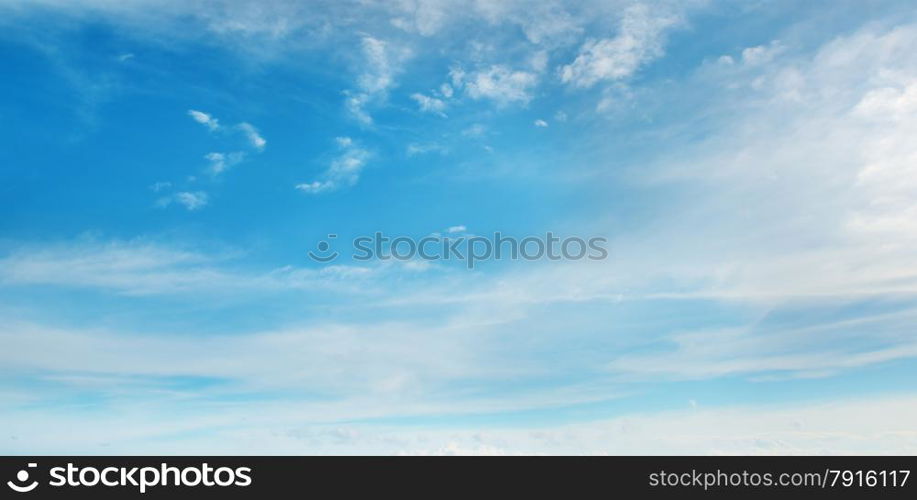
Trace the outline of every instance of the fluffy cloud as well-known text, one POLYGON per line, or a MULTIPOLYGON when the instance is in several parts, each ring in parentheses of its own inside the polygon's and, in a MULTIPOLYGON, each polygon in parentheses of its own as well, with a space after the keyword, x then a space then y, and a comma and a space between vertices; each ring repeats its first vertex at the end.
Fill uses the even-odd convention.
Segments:
POLYGON ((913 113, 917 112, 917 80, 899 80, 895 86, 886 86, 870 90, 855 107, 855 112, 862 116, 880 121, 887 120, 907 120, 913 113))
POLYGON ((159 203, 166 205, 173 203, 181 205, 191 212, 205 207, 209 201, 209 197, 207 193, 202 191, 186 192, 178 192, 170 197, 161 199, 159 203))
POLYGON ((211 152, 204 157, 209 163, 209 172, 213 175, 219 175, 231 167, 241 162, 245 159, 245 154, 242 152, 225 153, 215 152, 211 152))
POLYGON ((486 69, 467 74, 463 74, 458 79, 465 87, 466 94, 473 99, 491 99, 501 106, 515 103, 526 104, 532 99, 534 88, 538 82, 538 78, 534 73, 523 71, 515 71, 503 65, 493 65, 486 69))
MULTIPOLYGON (((427 112, 437 114, 441 116, 445 116, 444 110, 445 112, 446 105, 444 101, 440 99, 419 93, 411 94, 411 98, 418 104, 419 109, 423 112, 427 112)), ((451 95, 451 87, 449 92, 451 95)))
POLYGON ((373 120, 366 108, 374 103, 384 99, 388 91, 394 84, 394 78, 404 60, 410 56, 410 51, 396 47, 385 41, 369 36, 364 36, 361 40, 361 47, 364 62, 362 66, 363 70, 357 78, 357 84, 358 90, 346 92, 345 106, 356 119, 366 125, 372 124, 373 120))
POLYGON ((618 34, 613 38, 590 40, 583 45, 574 61, 560 69, 560 75, 563 82, 579 87, 590 87, 603 80, 621 80, 629 78, 645 64, 661 56, 664 51, 665 32, 679 22, 679 17, 666 12, 657 12, 645 4, 635 4, 626 9, 620 24, 618 34))
POLYGON ((758 65, 770 62, 786 48, 783 45, 780 41, 775 40, 769 44, 746 48, 742 52, 742 62, 748 65, 758 65))
MULTIPOLYGON (((189 211, 196 211, 208 205, 209 201, 209 195, 203 191, 179 191, 157 198, 155 205, 159 208, 165 208, 174 204, 180 205, 189 211)), ((168 183, 156 183, 162 186, 168 183)), ((161 188, 153 191, 160 191, 165 188, 161 188)))

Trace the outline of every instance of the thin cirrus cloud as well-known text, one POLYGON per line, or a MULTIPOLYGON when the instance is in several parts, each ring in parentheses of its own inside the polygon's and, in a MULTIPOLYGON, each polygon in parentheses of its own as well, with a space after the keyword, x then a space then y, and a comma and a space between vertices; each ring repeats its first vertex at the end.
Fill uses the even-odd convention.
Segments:
POLYGON ((444 146, 437 143, 409 143, 406 148, 406 154, 410 157, 432 153, 446 154, 449 150, 444 146))

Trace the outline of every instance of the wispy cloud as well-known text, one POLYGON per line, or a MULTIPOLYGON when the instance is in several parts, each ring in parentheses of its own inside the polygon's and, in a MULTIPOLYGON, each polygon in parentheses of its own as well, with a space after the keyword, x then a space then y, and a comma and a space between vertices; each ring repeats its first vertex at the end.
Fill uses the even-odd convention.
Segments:
POLYGON ((746 48, 742 52, 742 62, 749 65, 757 65, 767 63, 771 61, 785 49, 781 42, 775 40, 769 44, 746 48))
MULTIPOLYGON (((267 142, 255 126, 247 122, 241 122, 230 128, 230 130, 236 130, 242 133, 250 147, 259 152, 263 151, 267 142)), ((188 115, 195 121, 205 126, 211 131, 223 130, 224 128, 216 117, 211 114, 195 110, 189 110, 188 115)))
POLYGON ((350 113, 359 121, 366 125, 372 124, 373 120, 366 108, 379 101, 384 100, 388 91, 395 83, 394 78, 404 60, 409 57, 410 51, 394 46, 388 42, 369 36, 364 36, 361 41, 363 60, 362 71, 357 79, 358 91, 347 91, 345 104, 350 113))
POLYGON ((647 4, 639 3, 627 8, 620 22, 618 34, 614 38, 594 39, 586 42, 573 62, 560 68, 560 75, 563 82, 579 87, 590 87, 603 80, 615 81, 629 78, 645 64, 663 55, 666 30, 676 25, 680 20, 676 15, 663 11, 656 11, 647 4))
POLYGON ((411 94, 411 98, 418 104, 420 111, 424 112, 433 113, 445 117, 445 112, 446 105, 444 101, 440 99, 419 93, 411 94))
POLYGON ((319 180, 299 184, 295 186, 298 190, 312 194, 327 192, 350 186, 356 184, 369 157, 369 151, 360 147, 349 137, 338 137, 336 141, 341 152, 339 156, 334 159, 319 180))
POLYGON ((231 167, 244 161, 246 153, 242 152, 223 153, 217 152, 211 152, 204 157, 209 163, 209 173, 213 175, 219 175, 231 167))
POLYGON ((209 195, 203 191, 181 191, 160 198, 156 201, 156 205, 161 208, 167 207, 173 204, 177 204, 182 206, 189 211, 196 211, 208 205, 209 201, 209 195))
POLYGON ((218 119, 207 113, 201 111, 193 110, 189 110, 188 114, 192 119, 198 123, 205 125, 209 130, 214 131, 220 129, 220 125, 218 119))
POLYGON ((258 130, 252 125, 246 122, 243 122, 237 125, 237 128, 243 132, 252 147, 259 151, 263 151, 267 142, 260 134, 258 130))
POLYGON ((458 82, 464 85, 466 94, 473 99, 489 99, 494 101, 499 105, 503 106, 516 103, 521 104, 527 104, 533 97, 533 91, 539 79, 534 73, 518 70, 513 70, 503 65, 494 65, 485 69, 467 74, 463 74, 458 82))
POLYGON ((413 156, 430 153, 445 153, 448 151, 446 147, 437 143, 410 143, 406 148, 406 154, 409 156, 413 156))
POLYGON ((327 290, 337 289, 356 294, 375 292, 368 285, 389 275, 401 273, 402 265, 353 266, 339 265, 316 269, 288 266, 263 270, 251 270, 237 264, 242 252, 231 248, 207 251, 167 243, 141 240, 107 240, 85 239, 40 245, 20 245, 5 252, 0 258, 0 285, 10 287, 39 285, 104 290, 115 294, 136 296, 193 293, 208 295, 231 293, 253 296, 266 291, 327 290))
POLYGON ((159 181, 152 184, 149 188, 154 192, 159 192, 171 188, 172 184, 169 182, 159 181))
MULTIPOLYGON (((110 135, 80 146, 123 186, 135 186, 169 213, 101 197, 95 177, 57 208, 69 223, 154 239, 17 246, 11 238, 60 234, 51 217, 14 218, 0 247, 0 363, 13 379, 0 390, 3 432, 26 438, 5 442, 14 452, 111 450, 210 453, 314 451, 423 454, 883 452, 915 450, 914 397, 742 406, 760 393, 843 394, 850 379, 858 389, 904 390, 916 349, 917 288, 917 31, 904 1, 882 0, 865 8, 851 0, 827 7, 853 9, 840 20, 766 1, 734 10, 717 1, 613 0, 476 1, 306 2, 43 0, 0 2, 0 25, 14 41, 34 39, 68 72, 60 89, 31 89, 14 78, 9 84, 52 106, 74 92, 123 100, 124 108, 157 105, 197 133, 186 141, 166 125, 136 131, 121 112, 106 115, 122 146, 160 144, 164 151, 116 156, 130 168, 111 169, 110 135), (370 224, 417 234, 471 237, 465 225, 444 226, 449 220, 531 234, 558 227, 571 234, 609 236, 611 256, 602 262, 500 261, 473 272, 417 261, 319 266, 305 259, 307 248, 327 230, 372 230, 370 224), (98 57, 67 48, 88 22, 116 42, 98 57), (583 424, 554 424, 597 407, 614 397, 617 417, 583 424), (448 431, 364 422, 431 416, 450 420, 448 431), (399 162, 398 178, 370 186, 367 167, 399 162), (273 129, 271 168, 242 173, 241 161, 257 162, 273 129), (351 134, 355 120, 366 134, 338 138, 328 152, 316 151, 315 137, 351 134), (343 190, 362 181, 359 197, 294 198, 343 190), (512 426, 481 427, 468 414, 511 419, 512 426), (320 158, 298 174, 287 169, 302 157, 320 158), (531 427, 517 423, 520 410, 545 421, 531 427), (180 45, 161 68, 163 40, 180 45), (251 248, 252 252, 205 250, 208 244, 251 248), (687 8, 714 7, 695 24, 687 8), (228 200, 228 188, 246 190, 246 200, 228 200), (220 182, 230 173, 246 174, 245 183, 220 182), (679 26, 696 26, 679 34, 678 51, 669 43, 679 26), (119 218, 94 217, 121 206, 119 218), (384 205, 395 194, 411 205, 384 205), (198 223, 222 224, 201 234, 198 223)), ((50 199, 60 193, 47 182, 24 182, 23 199, 50 199)), ((21 156, 23 172, 66 167, 21 156)), ((37 133, 47 126, 21 127, 24 138, 55 146, 37 133)))

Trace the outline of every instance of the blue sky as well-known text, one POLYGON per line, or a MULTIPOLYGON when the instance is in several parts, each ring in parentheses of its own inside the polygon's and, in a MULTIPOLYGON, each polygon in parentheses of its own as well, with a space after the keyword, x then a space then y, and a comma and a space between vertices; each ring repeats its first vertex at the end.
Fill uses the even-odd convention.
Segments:
POLYGON ((917 211, 917 10, 905 0, 788 2, 613 0, 566 2, 407 0, 393 2, 0 0, 0 408, 0 451, 7 453, 295 453, 917 453, 916 421, 917 211), (470 270, 455 262, 312 262, 306 254, 331 232, 338 244, 375 232, 419 238, 451 229, 457 234, 600 236, 608 238, 609 258, 602 261, 492 261, 470 270))

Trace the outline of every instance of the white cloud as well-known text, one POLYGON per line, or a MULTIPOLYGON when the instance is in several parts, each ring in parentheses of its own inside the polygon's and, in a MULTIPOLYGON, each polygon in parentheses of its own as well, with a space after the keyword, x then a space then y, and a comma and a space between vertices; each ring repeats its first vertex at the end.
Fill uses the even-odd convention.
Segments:
POLYGON ((661 56, 664 52, 665 31, 679 22, 679 18, 668 12, 657 12, 645 4, 636 4, 627 8, 620 23, 618 34, 613 38, 590 40, 583 45, 579 54, 572 63, 560 68, 560 75, 563 82, 579 87, 590 87, 602 80, 623 80, 629 78, 647 63, 661 56))
POLYGON ((295 189, 305 192, 305 193, 316 194, 336 189, 338 186, 335 182, 328 180, 330 181, 317 181, 302 183, 295 185, 295 189))
POLYGON ((361 41, 361 48, 364 61, 362 73, 358 77, 357 81, 358 91, 346 92, 345 105, 351 114, 363 124, 368 125, 372 124, 373 120, 366 108, 372 104, 385 98, 388 91, 394 84, 394 78, 404 60, 410 56, 410 51, 392 46, 390 43, 370 36, 364 36, 361 41))
POLYGON ((444 101, 440 99, 424 95, 420 93, 415 93, 410 96, 418 104, 419 108, 422 112, 434 113, 444 117, 446 116, 444 112, 446 105, 444 101))
POLYGON ((396 16, 391 21, 393 25, 405 31, 419 34, 423 36, 431 36, 435 34, 444 26, 456 17, 456 9, 462 5, 454 0, 400 0, 398 1, 384 2, 386 7, 396 11, 396 16))
POLYGON ((456 226, 452 226, 447 229, 448 234, 449 233, 455 233, 466 232, 468 228, 464 225, 458 225, 456 226))
MULTIPOLYGON (((219 412, 213 412, 213 404, 201 404, 191 391, 148 391, 155 395, 140 405, 109 389, 104 410, 97 413, 36 411, 34 404, 11 407, 0 413, 0 422, 8 435, 21 437, 6 444, 16 453, 59 455, 81 450, 85 453, 114 454, 149 454, 294 455, 306 449, 315 454, 428 455, 907 455, 917 454, 917 436, 911 423, 917 418, 917 397, 910 394, 777 405, 772 404, 701 407, 624 414, 591 422, 530 425, 452 425, 445 429, 353 422, 388 416, 447 414, 456 409, 442 404, 422 404, 377 393, 372 396, 297 401, 219 402, 219 412), (180 407, 183 419, 171 418, 180 407)), ((344 340, 329 335, 325 346, 318 335, 302 332, 285 339, 264 337, 247 345, 232 338, 227 349, 215 338, 197 341, 215 352, 187 343, 174 342, 179 374, 188 366, 193 372, 228 373, 247 380, 264 368, 264 359, 280 359, 275 373, 287 368, 302 385, 303 364, 315 362, 324 370, 307 370, 315 375, 327 369, 352 383, 353 379, 383 377, 370 357, 361 359, 353 353, 370 353, 347 331, 344 340), (230 372, 228 362, 238 349, 252 350, 242 353, 230 372), (328 360, 342 359, 343 365, 326 367, 328 360), (197 353, 196 368, 187 358, 197 353), (304 352, 306 347, 316 348, 316 355, 304 352)), ((125 345, 125 336, 111 335, 111 344, 68 336, 63 332, 21 331, 31 333, 31 343, 18 338, 8 345, 23 349, 31 363, 49 364, 56 357, 66 358, 65 367, 78 357, 65 355, 69 348, 124 372, 147 370, 152 360, 170 366, 166 344, 143 342, 125 345), (148 358, 130 356, 140 364, 116 363, 105 355, 114 345, 128 353, 151 351, 148 358)), ((408 381, 426 365, 413 360, 410 355, 425 348, 442 356, 460 351, 424 344, 407 352, 380 351, 410 366, 412 371, 401 378, 408 381)), ((115 376, 106 387, 136 386, 137 381, 115 376)), ((319 387, 323 379, 317 378, 306 387, 319 387)), ((339 381, 331 380, 337 390, 347 386, 339 381)), ((35 397, 13 394, 15 400, 35 397)), ((393 341, 387 332, 382 340, 393 341)))
POLYGON ((486 133, 487 129, 485 125, 478 123, 469 126, 462 131, 462 135, 468 137, 474 137, 474 138, 483 136, 486 133))
POLYGON ((901 120, 906 119, 917 111, 917 80, 903 81, 897 86, 887 86, 870 90, 855 107, 855 112, 862 116, 878 120, 901 120))
MULTIPOLYGON (((425 433, 401 438, 415 446, 401 451, 408 455, 512 455, 516 454, 629 455, 831 455, 911 454, 917 451, 917 433, 907 424, 917 413, 917 399, 912 395, 904 395, 789 405, 729 406, 631 414, 594 422, 521 429, 482 428, 425 433)), ((397 431, 387 430, 380 439, 396 439, 397 431)), ((364 437, 360 444, 366 446, 369 430, 361 427, 364 437)))
MULTIPOLYGON (((778 40, 774 40, 770 44, 747 48, 742 51, 742 62, 747 65, 754 66, 771 62, 775 57, 785 50, 785 46, 778 40)), ((729 61, 733 60, 729 57, 729 61)))
POLYGON ((292 44, 291 36, 312 33, 326 21, 328 17, 316 15, 316 10, 298 2, 279 1, 257 6, 243 4, 230 0, 215 0, 206 6, 194 3, 170 0, 138 0, 128 3, 105 0, 36 0, 22 6, 15 5, 8 9, 10 2, 0 2, 0 9, 6 10, 3 15, 42 15, 53 9, 59 15, 68 15, 79 20, 91 15, 106 22, 115 23, 137 36, 144 36, 156 39, 167 37, 174 40, 198 40, 202 37, 214 37, 224 42, 229 48, 254 57, 265 57, 292 44))
MULTIPOLYGON (((610 300, 626 289, 630 297, 689 298, 756 304, 887 294, 917 293, 917 199, 914 195, 917 159, 917 115, 910 112, 917 73, 917 56, 908 48, 917 42, 917 24, 884 29, 872 28, 833 40, 813 54, 775 59, 747 71, 719 67, 684 84, 711 98, 710 106, 723 117, 708 138, 679 147, 677 154, 661 150, 652 162, 639 168, 639 185, 691 182, 700 194, 687 205, 656 199, 667 215, 654 221, 653 229, 623 236, 615 241, 615 259, 588 271, 567 276, 551 273, 534 280, 517 276, 479 295, 514 303, 545 300, 610 300), (679 293, 652 286, 661 282, 678 283, 679 293), (737 91, 758 80, 764 81, 756 92, 737 91), (679 248, 677 259, 664 249, 679 248)), ((909 343, 891 343, 884 354, 907 353, 909 343)), ((596 179, 608 180, 607 171, 595 171, 596 179)), ((598 221, 592 232, 608 231, 598 221)), ((879 352, 861 359, 883 359, 879 352)))
MULTIPOLYGON (((521 29, 528 42, 539 46, 550 47, 562 46, 571 42, 583 32, 583 25, 590 21, 586 16, 572 14, 567 9, 574 6, 569 2, 546 0, 536 2, 510 1, 497 2, 482 0, 477 0, 473 3, 475 10, 472 14, 482 18, 491 24, 498 25, 506 23, 517 26, 521 29)), ((584 6, 586 12, 595 12, 596 8, 602 6, 602 1, 584 6)))
POLYGON ((170 182, 158 181, 150 186, 150 189, 154 192, 159 192, 171 188, 172 184, 170 182))
POLYGON ((452 66, 448 74, 453 88, 459 88, 464 84, 466 76, 466 72, 462 68, 457 66, 452 66))
POLYGON ((423 336, 413 325, 379 323, 372 326, 348 326, 332 324, 314 328, 300 328, 255 332, 244 335, 189 336, 123 335, 101 329, 91 330, 68 330, 18 322, 0 327, 0 338, 7 347, 0 358, 7 369, 38 369, 58 375, 94 375, 108 378, 177 377, 203 377, 224 379, 240 391, 288 388, 310 389, 336 393, 347 398, 385 399, 386 394, 406 394, 473 371, 478 366, 467 354, 468 340, 450 333, 450 327, 438 327, 429 332, 440 334, 423 336))
MULTIPOLYGON (((811 55, 775 58, 746 72, 724 67, 684 84, 710 97, 710 108, 723 117, 708 138, 658 153, 654 160, 640 165, 637 186, 690 186, 694 194, 688 202, 654 199, 664 216, 652 219, 652 228, 617 237, 613 242, 614 258, 592 265, 534 268, 496 280, 421 292, 401 300, 447 303, 500 304, 503 310, 522 310, 550 303, 587 301, 696 300, 747 308, 754 318, 782 317, 787 311, 844 310, 865 299, 884 297, 904 310, 897 317, 858 308, 855 321, 831 323, 820 317, 806 326, 769 325, 756 319, 730 330, 682 333, 659 339, 659 351, 642 357, 614 356, 607 368, 630 379, 745 377, 822 377, 917 357, 913 307, 903 307, 917 291, 917 142, 917 114, 913 114, 917 69, 917 24, 885 29, 873 27, 831 41, 811 55), (745 92, 747 83, 764 78, 757 92, 745 92)), ((604 218, 582 232, 600 234, 609 230, 604 218)), ((598 171, 595 178, 607 182, 608 172, 598 171)))
POLYGON ((294 188, 307 193, 316 194, 335 190, 356 184, 365 165, 370 156, 369 151, 356 145, 350 137, 337 137, 336 141, 342 153, 333 160, 328 168, 322 175, 322 179, 298 184, 294 188))
POLYGON ((413 156, 430 153, 444 153, 448 150, 443 146, 436 143, 410 143, 406 149, 406 154, 409 156, 413 156))
MULTIPOLYGON (((690 159, 706 166, 692 176, 718 194, 695 216, 710 219, 709 211, 721 211, 730 206, 746 206, 736 217, 770 235, 773 242, 757 241, 770 249, 767 259, 757 255, 750 240, 741 246, 745 255, 733 254, 728 272, 720 271, 719 288, 734 293, 782 294, 843 294, 915 289, 914 283, 904 277, 915 273, 917 228, 907 214, 917 213, 917 199, 912 192, 917 148, 912 138, 917 131, 917 118, 910 112, 917 73, 917 57, 906 47, 917 42, 917 25, 906 25, 888 29, 868 28, 826 44, 811 56, 783 57, 777 60, 754 51, 755 72, 729 75, 723 85, 740 88, 748 82, 753 82, 758 94, 743 97, 763 107, 744 117, 737 116, 732 128, 704 150, 707 157, 690 159), (803 239, 789 235, 808 234, 803 239)), ((723 242, 726 234, 706 237, 723 242)))
MULTIPOLYGON (((886 31, 875 28, 837 39, 810 58, 777 61, 766 52, 767 46, 745 49, 741 61, 762 74, 752 82, 738 74, 722 86, 703 87, 704 94, 729 95, 709 116, 738 115, 704 130, 704 141, 679 149, 673 157, 661 150, 653 164, 641 165, 641 182, 692 183, 690 203, 648 200, 664 217, 616 241, 614 261, 570 276, 538 270, 529 277, 503 276, 472 293, 454 293, 462 287, 444 287, 443 300, 496 304, 501 318, 518 312, 504 305, 611 301, 651 295, 668 299, 735 301, 764 319, 772 306, 805 299, 914 292, 917 204, 913 195, 915 182, 914 29, 906 26, 886 31), (729 94, 730 83, 756 87, 758 93, 729 94)), ((379 432, 375 445, 392 451, 391 437, 408 450, 461 453, 561 450, 697 452, 836 452, 916 449, 913 429, 914 401, 898 400, 787 409, 763 408, 701 410, 701 419, 685 413, 625 417, 585 427, 498 432, 482 438, 473 431, 423 435, 426 444, 403 434, 379 432)), ((346 333, 357 339, 352 345, 335 344, 318 359, 297 350, 323 337, 312 331, 269 332, 231 339, 229 345, 190 336, 164 339, 110 334, 15 335, 32 331, 23 328, 4 339, 9 366, 16 362, 50 371, 64 365, 74 370, 163 375, 186 374, 237 378, 269 385, 283 383, 283 369, 302 377, 302 363, 345 359, 345 367, 364 362, 351 386, 391 394, 428 378, 425 372, 380 368, 380 358, 351 356, 366 351, 360 333, 346 333), (276 374, 256 361, 282 356, 276 374), (71 346, 77 359, 41 358, 57 348, 72 357, 71 346), (167 370, 173 352, 179 352, 174 373, 167 370), (204 355, 190 360, 183 350, 204 355), (127 352, 128 360, 106 354, 127 352), (139 359, 149 351, 155 361, 139 359)), ((668 350, 651 356, 614 358, 608 366, 614 373, 640 378, 662 377, 685 378, 732 376, 815 376, 915 356, 911 318, 870 318, 852 327, 865 332, 857 336, 836 323, 823 332, 795 328, 784 332, 736 330, 673 334, 663 339, 668 350), (865 349, 843 349, 837 331, 865 349)), ((21 254, 0 261, 4 282, 94 284, 105 288, 138 293, 232 284, 249 290, 286 278, 234 275, 206 264, 186 264, 181 257, 132 255, 109 253, 58 260, 21 254)), ((619 31, 617 37, 590 42, 562 72, 568 84, 582 87, 628 78, 661 53, 663 33, 649 20, 619 31)), ((327 418, 329 408, 305 405, 277 412, 237 406, 226 415, 209 414, 183 423, 182 430, 218 428, 208 446, 301 450, 304 446, 286 431, 306 414, 327 418)), ((82 422, 72 413, 9 422, 4 428, 31 429, 51 447, 72 443, 96 447, 87 434, 60 431, 95 426, 102 437, 108 427, 167 450, 161 438, 177 424, 160 416, 148 426, 124 430, 110 413, 104 422, 82 422), (58 418, 74 425, 47 425, 58 418)), ((322 178, 299 186, 306 192, 328 191, 357 181, 367 159, 349 137, 337 140, 342 151, 322 178)), ((354 116, 371 123, 367 107, 394 85, 391 73, 372 69, 351 94, 354 116)), ((298 18, 259 27, 240 16, 238 27, 227 19, 214 20, 212 28, 227 33, 288 33, 298 18)), ((457 70, 450 75, 459 92, 467 82, 482 99, 518 94, 492 91, 497 84, 457 70)), ((367 403, 362 412, 336 407, 343 417, 383 415, 393 407, 367 403)), ((183 191, 168 200, 191 209, 196 193, 183 191)), ((454 361, 456 352, 424 345, 418 350, 454 361)), ((220 124, 211 115, 189 113, 194 120, 216 131, 220 124)), ((527 102, 535 88, 530 86, 507 102, 527 102)), ((375 45, 364 54, 368 62, 389 49, 375 45)), ((525 35, 540 43, 549 38, 533 26, 525 35)), ((431 32, 443 26, 432 20, 417 29, 431 32)), ((431 96, 449 98, 454 89, 449 85, 431 96)), ((607 220, 598 214, 595 227, 607 231, 607 220)), ((412 346, 413 337, 397 337, 400 346, 412 346)), ((347 269, 339 274, 365 275, 365 269, 347 269)), ((523 55, 515 62, 540 70, 523 55)), ((344 448, 327 437, 327 450, 344 448)), ((385 352, 400 363, 403 352, 385 352)), ((475 127, 467 135, 482 135, 484 127, 475 127)), ((323 367, 305 375, 320 377, 323 367)), ((478 69, 492 62, 474 62, 478 69)), ((58 380, 76 380, 71 373, 58 380)), ((276 12, 273 3, 262 10, 276 12)))
POLYGON ((393 71, 390 50, 386 42, 372 37, 367 36, 362 39, 362 46, 367 68, 367 71, 360 75, 359 80, 360 88, 369 93, 375 93, 387 90, 393 84, 393 71))
POLYGON ((503 65, 493 65, 486 69, 469 74, 464 77, 466 94, 473 99, 491 99, 501 106, 515 103, 526 104, 533 98, 532 92, 538 81, 537 76, 533 73, 522 71, 515 71, 503 65))
MULTIPOLYGON (((100 241, 88 239, 47 245, 20 245, 0 256, 0 286, 37 285, 98 289, 122 295, 140 296, 189 293, 206 294, 237 294, 250 295, 265 291, 286 290, 290 291, 333 290, 359 295, 377 292, 370 284, 372 279, 383 279, 388 275, 402 271, 404 267, 399 263, 382 264, 377 266, 328 266, 319 270, 289 266, 265 271, 247 271, 234 264, 241 252, 230 248, 212 253, 143 240, 121 241, 100 241)), ((391 292, 391 285, 378 290, 381 295, 391 292)), ((169 197, 166 203, 173 203, 175 198, 169 197)))
POLYGON ((549 126, 547 122, 545 120, 541 119, 537 119, 533 122, 534 126, 538 127, 545 128, 549 126))
POLYGON ((373 123, 372 116, 364 109, 371 100, 369 94, 345 92, 345 107, 352 116, 365 125, 369 125, 373 123))
POLYGON ((464 23, 471 23, 476 26, 489 25, 495 28, 520 30, 525 36, 527 43, 551 47, 566 44, 582 32, 583 17, 571 14, 567 9, 568 3, 556 0, 542 0, 537 2, 521 1, 504 1, 498 2, 479 0, 472 1, 450 0, 399 0, 381 3, 393 14, 391 24, 402 30, 428 37, 444 32, 450 27, 464 23))
POLYGON ((156 203, 157 207, 164 208, 174 203, 181 205, 189 211, 193 211, 198 210, 206 206, 209 202, 209 197, 207 193, 202 191, 196 191, 192 192, 186 191, 177 192, 168 196, 159 198, 156 203))
POLYGON ((246 122, 243 122, 237 125, 237 126, 245 135, 252 147, 259 151, 263 151, 266 145, 266 140, 262 137, 257 129, 252 125, 246 122))
POLYGON ((245 154, 242 152, 223 153, 217 152, 211 152, 204 156, 210 164, 208 168, 210 175, 219 175, 231 167, 241 162, 245 159, 245 154))
POLYGON ((659 380, 689 380, 741 375, 756 375, 764 378, 811 378, 832 376, 842 371, 897 360, 917 357, 917 339, 902 338, 902 334, 917 317, 917 311, 909 310, 901 313, 872 315, 864 314, 856 320, 820 323, 816 326, 780 329, 776 331, 758 330, 754 328, 681 334, 666 338, 662 342, 676 347, 651 354, 622 357, 611 362, 608 367, 613 372, 632 378, 659 380), (850 342, 875 345, 870 349, 850 349, 841 346, 850 342), (785 348, 789 345, 796 346, 791 352, 785 348))
POLYGON ((532 68, 535 72, 541 73, 547 68, 549 56, 547 50, 541 50, 536 52, 531 56, 529 61, 532 68))
POLYGON ((209 130, 214 131, 219 129, 220 125, 218 120, 209 114, 201 111, 193 110, 189 110, 188 113, 195 121, 206 126, 209 130))
POLYGON ((207 193, 200 191, 194 192, 179 192, 174 195, 174 201, 182 205, 190 211, 198 210, 208 204, 208 197, 207 193))

